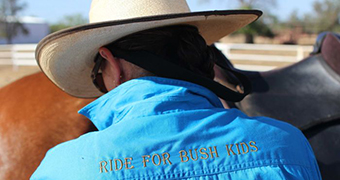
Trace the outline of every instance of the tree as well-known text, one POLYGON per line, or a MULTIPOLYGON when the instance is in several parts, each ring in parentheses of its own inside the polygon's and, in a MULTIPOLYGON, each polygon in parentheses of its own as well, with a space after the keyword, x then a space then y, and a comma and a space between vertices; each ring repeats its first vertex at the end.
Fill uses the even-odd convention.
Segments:
POLYGON ((314 10, 312 14, 306 14, 305 17, 305 21, 307 26, 309 26, 314 33, 319 33, 323 31, 339 31, 340 29, 340 1, 338 0, 316 0, 313 4, 313 8, 314 10))
POLYGON ((75 15, 70 15, 64 16, 62 20, 61 19, 58 23, 50 25, 50 29, 52 33, 63 29, 79 25, 81 25, 85 24, 89 21, 80 14, 73 14, 75 15))
POLYGON ((241 29, 236 33, 239 33, 244 34, 246 39, 245 40, 246 43, 254 43, 254 36, 259 35, 259 36, 263 36, 271 38, 273 38, 275 35, 269 26, 265 23, 263 19, 261 19, 257 21, 252 23, 245 27, 241 29))
POLYGON ((241 8, 242 7, 261 7, 265 8, 270 7, 275 7, 276 5, 276 0, 238 0, 238 2, 241 8))
POLYGON ((29 32, 28 31, 20 21, 17 15, 18 13, 19 12, 23 10, 26 6, 25 4, 19 3, 19 0, 0 0, 0 35, 6 38, 7 44, 12 44, 12 41, 15 36, 20 32, 24 34, 28 34, 29 32))
MULTIPOLYGON (((264 14, 260 19, 256 21, 241 29, 236 33, 239 33, 244 34, 246 38, 246 43, 254 43, 254 36, 258 35, 259 36, 263 36, 271 38, 273 38, 275 35, 266 21, 276 22, 277 18, 273 15, 269 14, 264 14)), ((273 0, 260 1, 256 0, 239 0, 239 4, 241 5, 241 9, 252 9, 256 6, 261 6, 261 4, 267 2, 268 4, 266 5, 275 6, 276 4, 277 3, 273 0)))
MULTIPOLYGON (((275 7, 276 5, 276 0, 235 0, 229 0, 228 4, 229 3, 231 3, 236 2, 239 7, 275 7)), ((211 0, 200 0, 197 2, 201 3, 205 3, 213 1, 211 0)), ((226 0, 220 0, 219 1, 223 2, 226 0)))
MULTIPOLYGON (((275 36, 273 32, 267 22, 276 22, 278 21, 276 17, 275 16, 270 14, 271 13, 267 13, 262 17, 258 20, 245 27, 241 29, 237 32, 236 33, 244 34, 246 38, 246 43, 254 43, 254 36, 258 35, 272 38, 275 36)), ((257 7, 261 7, 261 9, 265 9, 271 7, 275 7, 276 5, 276 0, 237 0, 237 6, 239 6, 241 10, 242 9, 252 9, 257 7)), ((201 3, 211 2, 213 0, 200 0, 201 3)), ((225 1, 223 0, 219 0, 220 2, 225 1)), ((236 2, 234 1, 229 1, 232 2, 236 2)), ((267 11, 270 12, 268 11, 270 10, 265 10, 267 11)))

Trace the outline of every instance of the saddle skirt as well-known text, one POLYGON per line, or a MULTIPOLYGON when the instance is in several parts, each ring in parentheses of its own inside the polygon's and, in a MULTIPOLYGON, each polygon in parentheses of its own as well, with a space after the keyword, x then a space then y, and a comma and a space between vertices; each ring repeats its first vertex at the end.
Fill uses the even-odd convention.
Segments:
POLYGON ((264 72, 245 72, 252 82, 253 92, 242 101, 236 104, 236 106, 250 116, 266 116, 289 122, 302 130, 306 130, 317 125, 329 122, 329 121, 340 118, 340 42, 338 38, 329 32, 325 37, 321 45, 321 53, 316 54, 288 67, 276 70, 264 72))
MULTIPOLYGON (((314 151, 323 179, 338 179, 340 176, 340 158, 339 154, 340 148, 340 143, 339 139, 340 135, 340 39, 339 35, 328 33, 322 33, 318 38, 313 52, 310 57, 290 66, 280 69, 264 72, 244 71, 233 68, 232 65, 228 65, 226 57, 223 58, 219 57, 219 61, 225 61, 224 64, 233 70, 241 72, 247 75, 252 84, 253 92, 238 103, 227 102, 230 107, 234 107, 239 109, 250 116, 266 116, 287 122, 301 129, 309 141, 314 151)), ((222 82, 228 84, 238 85, 237 79, 225 73, 222 82)))

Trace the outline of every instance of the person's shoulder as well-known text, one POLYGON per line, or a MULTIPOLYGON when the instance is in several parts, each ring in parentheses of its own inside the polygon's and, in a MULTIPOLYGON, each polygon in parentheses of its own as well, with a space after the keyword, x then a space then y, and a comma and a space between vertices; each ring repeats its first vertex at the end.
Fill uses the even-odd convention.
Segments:
POLYGON ((31 180, 50 179, 79 179, 79 175, 84 174, 83 172, 89 171, 88 165, 93 164, 93 158, 88 151, 91 151, 91 143, 87 143, 93 138, 94 133, 90 133, 73 140, 62 143, 50 149, 46 154, 44 158, 37 169, 31 177, 31 180), (77 177, 74 177, 74 174, 77 174, 77 177))
POLYGON ((289 142, 296 141, 303 139, 305 139, 304 136, 300 130, 294 126, 286 122, 274 119, 269 117, 259 116, 249 116, 237 109, 233 108, 231 109, 214 109, 213 113, 211 113, 215 115, 207 117, 214 123, 219 125, 223 128, 229 128, 228 135, 233 134, 237 136, 241 135, 245 137, 250 136, 254 138, 263 139, 270 139, 274 138, 289 142))
MULTIPOLYGON (((280 151, 276 151, 282 148, 282 149, 286 148, 288 152, 291 150, 295 150, 301 152, 309 146, 308 141, 300 130, 292 125, 286 122, 280 121, 272 118, 259 116, 253 117, 248 116, 239 110, 237 109, 230 109, 226 110, 219 110, 218 114, 221 114, 218 116, 213 116, 212 122, 216 124, 218 123, 221 129, 224 129, 227 133, 228 138, 235 142, 239 138, 254 142, 260 146, 263 146, 263 151, 282 152, 280 151), (218 117, 215 119, 213 118, 218 117)), ((296 153, 287 153, 283 152, 281 153, 286 154, 298 154, 296 153)))
POLYGON ((248 116, 239 110, 237 109, 231 109, 232 113, 235 114, 236 118, 235 119, 239 124, 244 125, 241 127, 252 128, 255 132, 255 130, 259 131, 260 130, 264 130, 266 131, 261 131, 262 135, 264 133, 278 133, 282 135, 286 135, 289 136, 293 135, 298 136, 304 136, 298 128, 286 122, 268 117, 260 116, 256 116, 252 117, 248 116))

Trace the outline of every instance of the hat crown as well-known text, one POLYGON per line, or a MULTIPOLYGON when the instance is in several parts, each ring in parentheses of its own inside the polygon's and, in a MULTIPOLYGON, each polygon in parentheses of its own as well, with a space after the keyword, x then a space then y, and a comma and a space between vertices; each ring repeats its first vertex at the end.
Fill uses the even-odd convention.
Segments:
POLYGON ((90 17, 90 23, 109 21, 118 20, 130 19, 139 17, 143 17, 150 16, 171 14, 184 13, 190 12, 190 10, 186 0, 93 0, 91 6, 89 17, 90 17))

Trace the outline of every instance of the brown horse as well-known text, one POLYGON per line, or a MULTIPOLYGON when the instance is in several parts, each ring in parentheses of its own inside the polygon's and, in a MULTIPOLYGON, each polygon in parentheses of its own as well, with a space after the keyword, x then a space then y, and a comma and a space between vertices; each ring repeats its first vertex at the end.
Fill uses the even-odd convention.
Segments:
POLYGON ((86 118, 81 115, 77 114, 78 110, 93 100, 86 99, 80 99, 72 97, 63 92, 48 80, 43 73, 37 73, 21 79, 1 89, 0 90, 0 180, 6 180, 15 179, 19 180, 28 179, 38 166, 47 151, 52 147, 58 144, 78 137, 87 132, 95 130, 94 125, 86 118))

